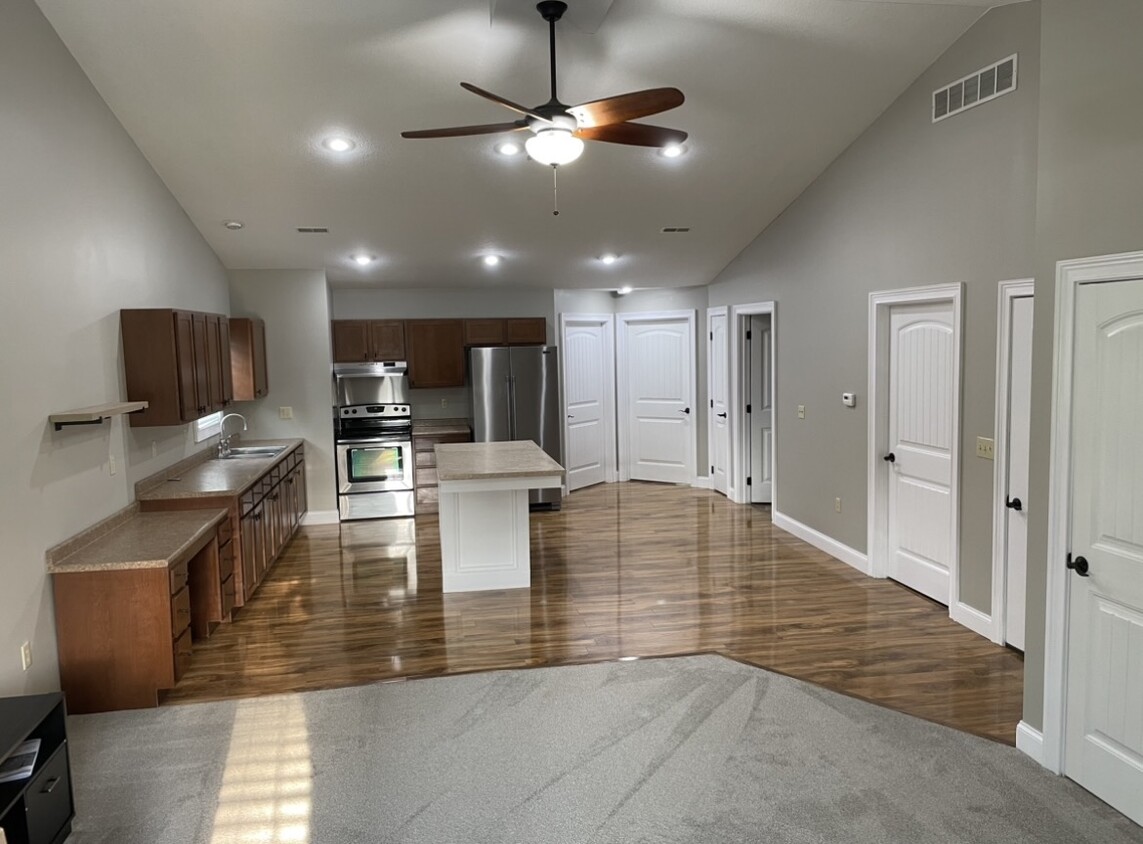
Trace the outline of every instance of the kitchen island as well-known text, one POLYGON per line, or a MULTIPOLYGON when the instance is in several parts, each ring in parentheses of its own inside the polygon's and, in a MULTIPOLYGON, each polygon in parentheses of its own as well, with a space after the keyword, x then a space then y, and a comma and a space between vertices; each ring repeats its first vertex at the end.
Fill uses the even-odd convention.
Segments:
POLYGON ((435 445, 440 504, 439 515, 443 592, 453 592, 530 587, 529 489, 561 487, 566 471, 532 441, 470 443, 443 443, 435 445))

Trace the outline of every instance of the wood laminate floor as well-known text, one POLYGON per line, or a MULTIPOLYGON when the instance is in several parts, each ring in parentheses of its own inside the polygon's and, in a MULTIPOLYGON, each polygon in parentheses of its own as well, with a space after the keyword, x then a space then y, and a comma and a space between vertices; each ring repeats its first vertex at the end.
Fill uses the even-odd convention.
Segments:
POLYGON ((869 578, 771 525, 768 508, 737 505, 710 491, 656 484, 605 484, 571 494, 561 512, 532 514, 531 527, 533 586, 527 590, 442 595, 438 527, 436 517, 306 527, 297 534, 251 603, 196 647, 190 669, 165 702, 212 700, 480 670, 601 661, 619 658, 715 652, 1011 744, 1021 715, 1023 663, 1020 653, 993 644, 950 620, 945 608, 893 582, 869 578))

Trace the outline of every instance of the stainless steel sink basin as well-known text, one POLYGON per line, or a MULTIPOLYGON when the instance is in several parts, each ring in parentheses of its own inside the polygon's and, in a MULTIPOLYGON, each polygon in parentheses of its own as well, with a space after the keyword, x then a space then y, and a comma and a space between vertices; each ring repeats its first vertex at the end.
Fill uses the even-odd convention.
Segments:
POLYGON ((256 458, 263 458, 274 457, 285 451, 285 446, 234 446, 230 448, 229 454, 219 459, 256 458))

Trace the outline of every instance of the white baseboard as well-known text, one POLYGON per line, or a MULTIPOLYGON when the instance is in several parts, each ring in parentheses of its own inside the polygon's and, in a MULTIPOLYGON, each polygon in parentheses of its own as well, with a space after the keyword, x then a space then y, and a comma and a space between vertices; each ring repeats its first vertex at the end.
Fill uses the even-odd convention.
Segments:
POLYGON ((1043 750, 1043 737, 1042 733, 1021 720, 1017 726, 1016 735, 1016 747, 1040 765, 1044 765, 1043 750))
POLYGON ((708 489, 712 488, 711 478, 708 476, 696 476, 692 479, 691 486, 695 488, 708 489))
POLYGON ((338 510, 327 510, 325 511, 307 511, 302 520, 302 526, 336 524, 340 521, 338 510))
POLYGON ((776 510, 772 510, 772 521, 774 526, 786 531, 830 555, 850 565, 865 574, 869 574, 867 555, 852 548, 776 510))
POLYGON ((951 619, 981 636, 992 641, 994 630, 992 617, 962 602, 958 601, 950 606, 949 614, 951 619))

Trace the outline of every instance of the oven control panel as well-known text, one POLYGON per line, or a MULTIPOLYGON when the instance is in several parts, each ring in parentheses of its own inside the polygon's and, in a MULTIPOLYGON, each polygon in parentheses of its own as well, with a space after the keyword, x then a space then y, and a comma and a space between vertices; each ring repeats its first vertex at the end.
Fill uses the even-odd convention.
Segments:
POLYGON ((345 406, 340 408, 340 418, 410 418, 410 405, 396 404, 378 404, 376 405, 363 405, 345 406))

